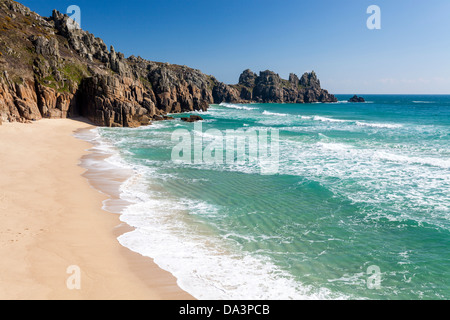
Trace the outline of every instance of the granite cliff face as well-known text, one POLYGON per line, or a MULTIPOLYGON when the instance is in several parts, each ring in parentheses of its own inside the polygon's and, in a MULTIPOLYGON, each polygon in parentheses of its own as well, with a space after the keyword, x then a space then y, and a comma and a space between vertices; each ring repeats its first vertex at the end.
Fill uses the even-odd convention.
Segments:
POLYGON ((48 18, 43 18, 17 2, 9 0, 0 0, 0 121, 16 121, 23 122, 45 118, 64 118, 78 115, 85 116, 94 123, 101 126, 134 127, 148 124, 153 120, 161 120, 163 114, 207 109, 214 101, 212 94, 214 86, 223 85, 211 77, 189 67, 149 61, 134 56, 126 58, 112 47, 109 50, 102 40, 81 29, 67 16, 56 11, 48 18))
POLYGON ((0 121, 15 121, 24 122, 46 118, 63 118, 81 115, 100 126, 121 127, 135 127, 149 124, 153 121, 168 119, 165 114, 207 109, 210 104, 225 102, 277 102, 296 103, 337 101, 334 97, 320 87, 320 83, 314 72, 305 74, 299 79, 294 73, 285 81, 272 71, 263 71, 258 76, 249 70, 244 71, 237 85, 227 85, 197 70, 183 66, 154 62, 133 56, 126 58, 112 47, 108 48, 102 40, 81 29, 67 16, 54 10, 50 18, 43 18, 17 2, 10 0, 0 0, 0 121))
POLYGON ((299 79, 297 75, 291 73, 288 80, 283 79, 277 74, 272 71, 267 70, 261 72, 257 75, 247 68, 241 75, 239 79, 239 83, 227 90, 233 94, 224 95, 218 99, 227 102, 252 101, 263 103, 301 103, 324 102, 337 102, 336 97, 321 88, 320 82, 317 77, 314 71, 310 73, 306 73, 299 79))

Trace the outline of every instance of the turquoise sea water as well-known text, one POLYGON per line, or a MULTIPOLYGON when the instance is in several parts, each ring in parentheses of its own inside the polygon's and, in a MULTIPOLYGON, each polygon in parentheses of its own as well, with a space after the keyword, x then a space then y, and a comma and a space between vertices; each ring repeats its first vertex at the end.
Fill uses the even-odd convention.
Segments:
POLYGON ((121 188, 122 197, 132 204, 122 211, 121 219, 137 229, 120 237, 119 241, 126 247, 155 259, 158 264, 176 276, 181 287, 201 299, 449 299, 450 292, 450 96, 366 95, 366 104, 345 103, 350 96, 341 95, 337 104, 284 104, 212 105, 208 112, 203 113, 202 132, 195 131, 194 124, 177 120, 156 123, 152 126, 135 129, 102 128, 97 130, 105 149, 115 155, 108 160, 116 165, 131 168, 136 172, 121 188), (258 167, 251 163, 191 164, 171 161, 171 153, 177 142, 171 140, 174 130, 185 129, 194 136, 202 138, 205 147, 214 139, 205 132, 209 129, 240 129, 248 130, 279 129, 280 158, 278 175, 261 175, 258 167), (369 273, 373 265, 380 274, 369 273))

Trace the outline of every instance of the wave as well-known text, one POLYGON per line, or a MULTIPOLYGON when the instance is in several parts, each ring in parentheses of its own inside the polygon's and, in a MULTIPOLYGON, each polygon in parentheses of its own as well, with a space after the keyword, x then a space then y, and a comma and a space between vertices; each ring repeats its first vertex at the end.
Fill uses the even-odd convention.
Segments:
POLYGON ((338 122, 340 123, 351 122, 350 120, 346 120, 330 118, 325 117, 321 116, 313 116, 313 120, 317 121, 326 122, 338 122))
POLYGON ((383 128, 394 129, 403 127, 404 126, 400 124, 380 123, 374 123, 359 121, 330 118, 321 116, 313 116, 312 119, 316 121, 326 122, 337 123, 342 123, 355 124, 358 126, 376 128, 383 128))
POLYGON ((377 208, 373 213, 368 206, 367 211, 371 218, 377 216, 395 221, 402 221, 413 220, 420 223, 425 222, 439 228, 450 228, 450 217, 448 209, 448 200, 444 192, 450 185, 450 179, 448 173, 450 162, 447 157, 441 157, 432 153, 436 150, 417 150, 411 147, 399 149, 395 146, 390 147, 378 143, 362 144, 358 140, 351 143, 325 137, 318 142, 313 140, 284 140, 281 146, 281 153, 288 156, 280 159, 281 174, 304 176, 311 180, 316 181, 326 186, 334 193, 346 197, 353 202, 377 208), (425 216, 424 211, 428 212, 425 216))
POLYGON ((273 112, 264 110, 262 114, 268 116, 273 116, 276 118, 264 119, 259 121, 259 122, 267 125, 294 124, 296 119, 316 121, 320 122, 336 124, 343 124, 351 126, 355 125, 360 127, 364 127, 380 129, 396 129, 404 127, 402 124, 394 123, 382 123, 368 122, 356 120, 339 119, 316 115, 306 116, 308 115, 300 115, 280 113, 273 112))
MULTIPOLYGON (((351 103, 347 100, 339 100, 341 101, 337 101, 336 104, 342 104, 351 103)), ((365 103, 374 103, 374 101, 364 101, 366 102, 362 102, 365 103)))
MULTIPOLYGON (((404 126, 402 124, 390 123, 374 123, 355 120, 341 119, 331 118, 323 116, 317 115, 313 115, 309 116, 274 112, 265 110, 261 114, 267 116, 282 117, 284 118, 289 117, 289 122, 294 121, 297 117, 297 119, 318 121, 322 122, 337 123, 346 123, 350 125, 356 125, 361 127, 394 129, 402 128, 404 126)), ((254 108, 250 107, 237 105, 226 103, 221 103, 220 106, 234 109, 247 110, 254 110, 259 108, 254 108)), ((272 118, 268 123, 265 119, 261 121, 265 124, 283 124, 285 120, 280 121, 275 119, 274 123, 272 118)), ((341 102, 345 104, 345 101, 341 102)))
POLYGON ((256 110, 259 108, 254 107, 250 107, 242 105, 238 105, 229 103, 221 103, 220 106, 233 109, 246 110, 256 110))
POLYGON ((329 118, 322 116, 314 115, 310 116, 300 115, 281 113, 278 113, 265 110, 264 110, 262 114, 265 115, 275 116, 282 117, 287 117, 298 118, 304 120, 311 120, 325 122, 334 122, 338 123, 351 122, 351 120, 343 120, 339 119, 329 118))
POLYGON ((403 127, 403 125, 399 124, 377 123, 368 123, 359 121, 355 121, 356 125, 360 126, 378 128, 388 128, 392 129, 399 128, 403 127))
POLYGON ((198 299, 218 300, 229 299, 235 300, 254 299, 344 299, 347 297, 334 295, 327 289, 315 289, 298 283, 290 275, 273 264, 270 259, 234 250, 226 235, 222 238, 211 234, 207 231, 188 223, 189 217, 218 215, 220 208, 206 202, 187 199, 178 199, 167 194, 155 191, 145 175, 135 175, 123 185, 122 198, 132 204, 121 213, 120 220, 137 229, 122 235, 118 239, 121 244, 131 250, 153 259, 155 263, 175 276, 180 287, 198 299))
POLYGON ((321 142, 320 142, 318 142, 317 145, 320 149, 321 148, 334 151, 347 151, 352 149, 353 148, 349 145, 342 143, 321 142))
MULTIPOLYGON (((342 151, 348 154, 357 156, 363 159, 364 155, 367 159, 376 160, 388 161, 398 163, 402 163, 424 165, 442 168, 443 169, 450 169, 450 160, 439 158, 401 155, 381 150, 377 150, 355 149, 352 145, 344 143, 334 142, 321 142, 323 141, 315 143, 320 149, 326 149, 332 151, 342 151)), ((329 139, 325 136, 324 141, 329 139)))
MULTIPOLYGON (((234 241, 227 236, 212 235, 208 228, 199 227, 198 218, 219 216, 221 207, 204 201, 178 198, 161 188, 162 173, 158 172, 157 164, 141 164, 128 157, 123 157, 123 150, 116 148, 116 142, 122 139, 129 139, 135 144, 137 137, 126 134, 122 131, 97 129, 91 133, 90 140, 96 140, 95 151, 110 156, 107 162, 102 161, 97 164, 113 168, 127 168, 131 173, 126 181, 120 184, 119 191, 121 203, 120 211, 112 211, 120 214, 121 221, 136 229, 117 238, 121 245, 140 254, 151 258, 162 268, 175 276, 180 287, 198 299, 234 299, 238 300, 299 299, 348 299, 345 295, 331 293, 328 288, 314 288, 300 283, 291 275, 274 264, 270 259, 257 254, 245 253, 233 247, 234 241)), ((127 145, 123 140, 120 145, 127 145)))
POLYGON ((445 169, 450 169, 450 160, 436 158, 426 157, 413 157, 384 152, 383 151, 375 152, 374 157, 382 160, 386 160, 394 162, 413 164, 418 164, 431 166, 438 167, 445 169))
POLYGON ((102 209, 112 213, 120 213, 128 204, 120 198, 120 191, 121 183, 132 175, 133 173, 129 165, 125 163, 115 147, 102 139, 99 133, 99 128, 93 129, 75 133, 75 137, 89 142, 93 145, 89 150, 91 153, 83 157, 80 164, 86 170, 83 176, 88 179, 89 184, 94 188, 107 195, 109 198, 103 201, 102 209))
POLYGON ((290 116, 289 114, 281 113, 270 112, 266 110, 264 110, 263 113, 263 115, 279 116, 284 116, 282 117, 290 116))

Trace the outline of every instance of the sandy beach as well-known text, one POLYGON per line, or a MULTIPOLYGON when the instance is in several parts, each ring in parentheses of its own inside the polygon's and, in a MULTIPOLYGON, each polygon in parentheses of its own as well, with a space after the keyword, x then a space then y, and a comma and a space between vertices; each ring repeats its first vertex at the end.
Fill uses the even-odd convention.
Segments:
POLYGON ((108 197, 92 187, 84 174, 86 170, 79 165, 82 157, 89 153, 90 144, 74 137, 74 131, 91 126, 82 119, 72 119, 51 120, 45 119, 31 124, 5 123, 0 127, 0 162, 1 166, 0 183, 0 299, 193 299, 190 295, 181 290, 171 274, 159 268, 151 259, 145 258, 121 246, 116 237, 129 229, 120 222, 118 215, 102 210, 102 202, 108 197), (68 284, 79 284, 80 288, 69 288, 68 284))

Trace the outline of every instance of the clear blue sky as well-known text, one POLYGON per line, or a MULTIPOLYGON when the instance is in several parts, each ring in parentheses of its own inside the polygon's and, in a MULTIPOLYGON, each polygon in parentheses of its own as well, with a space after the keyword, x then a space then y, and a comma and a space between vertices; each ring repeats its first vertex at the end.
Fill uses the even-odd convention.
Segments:
POLYGON ((231 0, 107 0, 18 0, 42 16, 50 16, 53 8, 65 13, 69 5, 77 5, 81 8, 82 28, 89 31, 128 56, 133 54, 150 60, 185 65, 199 69, 227 83, 237 83, 240 73, 248 67, 256 72, 270 68, 286 79, 291 71, 299 75, 306 71, 315 70, 321 80, 323 87, 334 93, 397 93, 450 94, 450 0, 421 1, 417 0, 231 0), (369 30, 366 26, 368 6, 374 4, 381 8, 381 30, 369 30))

